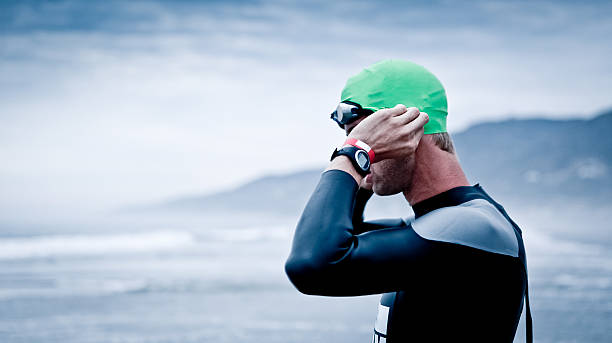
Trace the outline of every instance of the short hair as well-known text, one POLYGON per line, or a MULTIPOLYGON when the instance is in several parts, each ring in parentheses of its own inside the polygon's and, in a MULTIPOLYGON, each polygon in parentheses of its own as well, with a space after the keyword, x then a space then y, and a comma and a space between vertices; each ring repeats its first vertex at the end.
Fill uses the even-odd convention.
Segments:
POLYGON ((452 141, 450 135, 446 132, 440 132, 442 133, 437 133, 431 134, 434 144, 442 150, 447 152, 453 154, 455 153, 455 149, 452 141))

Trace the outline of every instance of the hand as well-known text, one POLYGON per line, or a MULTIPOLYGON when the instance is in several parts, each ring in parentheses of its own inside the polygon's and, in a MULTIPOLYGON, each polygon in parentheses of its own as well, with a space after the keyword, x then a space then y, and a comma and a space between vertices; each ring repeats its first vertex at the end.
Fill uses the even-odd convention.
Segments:
POLYGON ((375 162, 386 159, 392 159, 406 156, 414 153, 423 134, 423 127, 428 122, 429 118, 427 114, 413 107, 407 108, 403 105, 397 105, 392 108, 379 110, 366 118, 356 125, 348 136, 362 141, 369 145, 375 152, 375 162))
POLYGON ((372 191, 373 185, 371 181, 371 177, 365 176, 361 181, 359 186, 360 188, 368 191, 372 191))

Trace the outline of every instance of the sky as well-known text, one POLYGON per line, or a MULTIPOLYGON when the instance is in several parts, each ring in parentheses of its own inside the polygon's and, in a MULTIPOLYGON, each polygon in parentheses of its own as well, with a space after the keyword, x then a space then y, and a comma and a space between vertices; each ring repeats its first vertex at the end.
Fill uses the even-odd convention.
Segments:
POLYGON ((537 116, 555 118, 590 117, 612 106, 612 2, 485 1, 396 1, 376 2, 354 1, 262 1, 4 1, 0 2, 0 178, 0 221, 29 217, 46 218, 85 214, 225 189, 263 175, 324 166, 334 146, 342 142, 343 133, 329 118, 347 78, 366 66, 386 58, 408 59, 429 68, 447 89, 451 134, 477 122, 537 116))

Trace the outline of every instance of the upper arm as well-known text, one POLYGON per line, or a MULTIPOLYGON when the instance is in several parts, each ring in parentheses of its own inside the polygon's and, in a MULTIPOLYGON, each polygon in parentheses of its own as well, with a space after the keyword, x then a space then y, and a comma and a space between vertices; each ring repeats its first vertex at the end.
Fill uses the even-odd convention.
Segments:
POLYGON ((357 235, 351 237, 346 248, 342 254, 338 254, 332 259, 327 259, 323 255, 311 256, 306 260, 297 259, 289 260, 286 267, 292 281, 300 291, 310 294, 329 295, 357 295, 381 293, 401 287, 408 279, 410 263, 422 258, 431 251, 428 242, 420 237, 409 227, 400 227, 382 229, 357 235))
POLYGON ((323 273, 328 281, 327 294, 356 295, 381 293, 399 290, 406 287, 410 282, 414 282, 432 270, 441 271, 441 268, 446 268, 442 262, 450 253, 449 245, 425 239, 416 233, 410 225, 392 228, 380 229, 355 236, 350 250, 340 259, 331 263, 328 273, 323 273))
POLYGON ((406 222, 401 218, 389 218, 385 219, 379 219, 361 222, 355 225, 354 229, 355 234, 360 234, 372 231, 393 227, 405 226, 406 222))

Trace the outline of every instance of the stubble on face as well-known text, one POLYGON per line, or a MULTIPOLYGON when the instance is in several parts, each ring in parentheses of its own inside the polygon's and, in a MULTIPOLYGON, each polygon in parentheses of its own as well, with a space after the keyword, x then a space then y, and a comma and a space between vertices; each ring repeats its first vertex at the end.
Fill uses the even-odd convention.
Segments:
POLYGON ((411 187, 414 172, 415 158, 413 155, 400 159, 391 159, 385 160, 372 164, 371 169, 372 174, 373 190, 377 195, 384 196, 396 194, 405 191, 409 191, 411 187))

